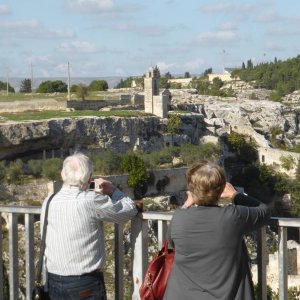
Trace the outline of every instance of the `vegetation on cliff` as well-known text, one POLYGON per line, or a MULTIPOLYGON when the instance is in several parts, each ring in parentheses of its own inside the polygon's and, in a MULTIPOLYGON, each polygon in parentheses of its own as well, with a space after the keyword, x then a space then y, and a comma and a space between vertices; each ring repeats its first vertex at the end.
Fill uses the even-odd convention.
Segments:
POLYGON ((241 68, 233 70, 232 77, 238 77, 242 80, 248 82, 254 81, 257 88, 264 88, 275 91, 270 94, 270 100, 278 101, 285 95, 291 93, 296 90, 300 89, 300 54, 297 57, 281 61, 275 58, 273 62, 263 63, 253 66, 252 60, 248 60, 247 65, 243 64, 241 68))

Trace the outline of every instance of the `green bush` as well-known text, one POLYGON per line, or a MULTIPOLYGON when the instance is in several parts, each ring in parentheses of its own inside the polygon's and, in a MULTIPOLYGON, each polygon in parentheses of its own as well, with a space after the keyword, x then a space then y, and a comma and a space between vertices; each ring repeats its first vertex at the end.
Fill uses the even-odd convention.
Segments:
POLYGON ((62 167, 62 163, 63 163, 62 159, 56 158, 52 158, 43 161, 42 170, 42 175, 50 180, 58 180, 62 177, 60 175, 62 167))
POLYGON ((249 137, 245 135, 234 132, 233 132, 228 135, 227 140, 227 144, 229 148, 229 150, 236 153, 237 157, 241 160, 245 162, 253 162, 257 160, 258 158, 258 153, 256 149, 256 145, 254 141, 249 137))
POLYGON ((67 92, 67 84, 64 82, 60 80, 52 81, 48 80, 41 83, 37 89, 37 92, 40 93, 52 93, 57 92, 62 93, 67 92))
POLYGON ((115 151, 108 150, 96 155, 91 155, 91 159, 94 165, 94 173, 103 175, 120 174, 121 172, 121 166, 120 168, 121 160, 121 154, 120 154, 115 151))
POLYGON ((6 162, 4 161, 0 161, 0 182, 3 182, 5 180, 6 176, 6 162))
POLYGON ((37 178, 41 177, 42 173, 43 160, 29 160, 27 164, 28 166, 29 173, 35 177, 36 178, 37 178))
POLYGON ((22 160, 18 159, 15 161, 11 162, 6 170, 6 179, 8 183, 17 183, 15 184, 21 183, 23 178, 24 172, 23 168, 24 166, 22 160))
POLYGON ((123 157, 121 161, 121 167, 122 171, 128 173, 129 177, 128 178, 128 186, 134 188, 134 192, 140 196, 146 192, 147 187, 147 183, 150 176, 146 169, 144 162, 140 157, 133 153, 128 153, 123 156, 123 157))
POLYGON ((88 89, 90 91, 106 91, 108 89, 108 85, 107 81, 103 80, 94 80, 89 84, 88 89))
POLYGON ((219 155, 219 150, 220 152, 219 146, 211 143, 208 143, 200 146, 189 144, 185 144, 180 147, 180 156, 183 160, 184 164, 189 165, 190 165, 202 159, 211 160, 216 160, 219 155))
POLYGON ((176 134, 180 132, 181 120, 180 116, 176 114, 170 114, 168 118, 167 128, 167 132, 172 134, 176 134))

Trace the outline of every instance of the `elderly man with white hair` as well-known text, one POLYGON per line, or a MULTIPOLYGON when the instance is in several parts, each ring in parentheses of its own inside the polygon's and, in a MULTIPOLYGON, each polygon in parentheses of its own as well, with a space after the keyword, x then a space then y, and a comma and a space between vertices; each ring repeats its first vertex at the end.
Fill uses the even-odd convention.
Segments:
MULTIPOLYGON (((103 275, 103 270, 105 259, 105 246, 102 220, 117 223, 123 223, 129 220, 137 214, 137 210, 134 201, 125 195, 110 182, 100 178, 94 179, 99 188, 94 190, 89 190, 89 184, 92 178, 93 166, 89 158, 81 153, 77 153, 68 157, 64 161, 61 173, 63 184, 62 188, 52 199, 49 206, 45 254, 45 264, 48 276, 48 287, 50 299, 58 300, 77 299, 93 299, 106 300, 105 285, 103 275)), ((49 198, 45 198, 42 208, 41 220, 44 219, 46 204, 49 198)))

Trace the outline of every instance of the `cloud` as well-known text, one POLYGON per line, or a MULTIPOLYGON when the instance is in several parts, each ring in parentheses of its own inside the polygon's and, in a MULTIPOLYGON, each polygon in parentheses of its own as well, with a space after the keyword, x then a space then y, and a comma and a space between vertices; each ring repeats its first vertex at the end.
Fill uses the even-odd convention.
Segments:
POLYGON ((40 23, 36 20, 30 20, 28 21, 14 21, 12 22, 8 21, 4 21, 0 22, 0 28, 6 30, 10 30, 16 31, 21 30, 23 31, 27 29, 36 29, 40 27, 40 23))
POLYGON ((65 0, 65 4, 64 5, 66 10, 78 12, 83 13, 97 13, 110 12, 115 10, 116 9, 116 5, 114 1, 115 0, 65 0))
POLYGON ((158 62, 157 65, 161 73, 162 72, 167 71, 176 64, 172 63, 169 64, 165 62, 158 62))
POLYGON ((256 20, 259 22, 264 23, 268 23, 281 22, 285 20, 284 17, 280 16, 279 14, 272 10, 270 10, 268 11, 263 13, 257 16, 256 20))
POLYGON ((190 61, 184 64, 184 69, 191 71, 199 70, 199 69, 205 62, 202 58, 198 58, 192 61, 190 61))
POLYGON ((26 63, 39 64, 44 63, 48 63, 46 64, 52 63, 52 60, 50 55, 38 56, 33 56, 35 55, 29 57, 28 56, 25 60, 26 63))
POLYGON ((98 47, 95 45, 88 42, 74 41, 73 42, 67 43, 62 43, 60 44, 58 49, 62 52, 71 53, 94 53, 98 52, 105 51, 105 47, 98 47))
POLYGON ((185 28, 185 25, 180 24, 171 26, 156 25, 146 26, 129 23, 120 23, 115 25, 114 25, 112 29, 114 31, 130 32, 143 37, 158 37, 166 35, 175 31, 181 30, 185 28))
POLYGON ((222 31, 207 32, 203 32, 198 35, 195 39, 195 42, 205 44, 224 43, 231 43, 236 41, 237 40, 237 36, 235 32, 230 30, 220 30, 222 31))
POLYGON ((5 4, 0 4, 0 15, 4 15, 12 13, 11 12, 11 10, 9 6, 5 4))
POLYGON ((237 24, 235 22, 231 21, 227 21, 225 22, 224 22, 218 26, 221 30, 236 30, 237 28, 237 24))
POLYGON ((76 35, 73 30, 66 28, 64 29, 52 29, 48 30, 48 35, 49 37, 52 36, 55 38, 74 38, 76 35))
POLYGON ((216 3, 205 5, 200 8, 200 11, 206 13, 240 13, 252 11, 255 9, 255 5, 251 4, 239 4, 239 5, 228 2, 225 2, 221 3, 216 3))
POLYGON ((285 49, 282 45, 277 43, 278 42, 272 42, 268 41, 266 42, 265 43, 265 48, 269 51, 276 51, 283 52, 285 49))
POLYGON ((47 39, 64 38, 73 38, 76 36, 73 30, 67 28, 55 29, 46 29, 39 21, 35 20, 29 20, 27 21, 0 21, 0 25, 1 33, 4 34, 6 33, 10 38, 14 37, 21 38, 47 39))

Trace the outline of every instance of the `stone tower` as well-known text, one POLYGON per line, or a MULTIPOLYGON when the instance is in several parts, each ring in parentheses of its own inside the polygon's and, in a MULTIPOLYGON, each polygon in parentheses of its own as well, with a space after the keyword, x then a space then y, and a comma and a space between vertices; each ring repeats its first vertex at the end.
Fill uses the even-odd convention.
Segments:
POLYGON ((152 67, 147 71, 144 81, 145 103, 144 101, 145 111, 146 113, 150 113, 158 116, 162 118, 167 118, 168 113, 167 109, 168 103, 168 96, 166 95, 160 95, 159 92, 159 78, 157 72, 157 70, 152 67))

